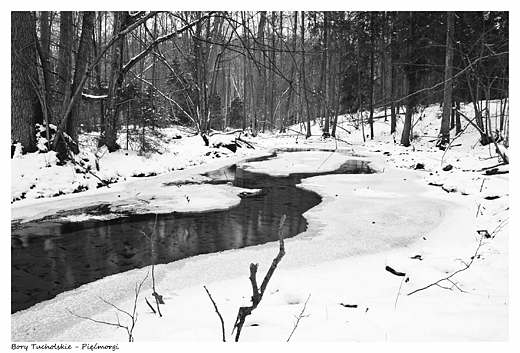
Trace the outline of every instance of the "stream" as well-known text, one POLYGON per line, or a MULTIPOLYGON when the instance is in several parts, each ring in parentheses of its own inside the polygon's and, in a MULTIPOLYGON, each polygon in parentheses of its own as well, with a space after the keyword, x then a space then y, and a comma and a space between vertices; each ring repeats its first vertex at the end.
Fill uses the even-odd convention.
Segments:
MULTIPOLYGON (((151 265, 152 246, 149 238, 153 233, 154 264, 167 263, 193 256, 277 241, 278 222, 285 213, 284 238, 292 237, 307 230, 307 220, 301 215, 321 202, 320 196, 315 193, 295 186, 304 178, 326 174, 357 174, 373 172, 366 162, 359 160, 349 160, 336 170, 328 173, 297 173, 284 177, 275 177, 240 169, 233 165, 206 174, 215 184, 230 182, 239 187, 262 190, 258 194, 243 196, 239 205, 228 210, 193 213, 183 213, 132 215, 127 217, 103 221, 89 221, 69 223, 45 222, 30 222, 11 230, 11 313, 26 309, 38 303, 52 298, 60 293, 74 289, 107 276, 151 265)), ((99 205, 100 210, 107 205, 99 205)))

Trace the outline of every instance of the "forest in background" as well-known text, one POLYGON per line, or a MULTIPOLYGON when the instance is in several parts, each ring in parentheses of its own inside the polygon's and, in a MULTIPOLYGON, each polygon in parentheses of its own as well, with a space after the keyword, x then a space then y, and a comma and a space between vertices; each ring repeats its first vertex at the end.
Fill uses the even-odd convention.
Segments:
POLYGON ((403 133, 395 141, 408 147, 413 139, 413 115, 421 112, 422 107, 435 103, 444 104, 437 146, 444 149, 450 143, 450 130, 461 131, 461 117, 479 129, 482 144, 502 142, 507 148, 509 143, 508 99, 509 95, 509 15, 507 11, 449 12, 241 11, 156 11, 152 12, 60 11, 13 11, 11 15, 11 144, 20 143, 24 152, 54 150, 63 162, 79 152, 78 135, 94 132, 99 133, 99 145, 114 151, 125 147, 117 144, 118 134, 126 131, 126 149, 130 141, 142 151, 153 150, 153 141, 163 127, 182 125, 193 127, 207 141, 206 135, 215 130, 241 129, 253 132, 284 131, 289 126, 299 123, 309 138, 311 123, 320 123, 324 137, 335 137, 338 116, 347 114, 368 139, 374 138, 373 123, 375 119, 390 120, 391 133, 395 133, 397 123, 403 123, 403 133), (475 117, 467 117, 459 110, 461 102, 474 104, 475 117), (489 111, 488 102, 500 99, 499 111, 489 111), (45 146, 37 146, 37 135, 50 137, 45 146))

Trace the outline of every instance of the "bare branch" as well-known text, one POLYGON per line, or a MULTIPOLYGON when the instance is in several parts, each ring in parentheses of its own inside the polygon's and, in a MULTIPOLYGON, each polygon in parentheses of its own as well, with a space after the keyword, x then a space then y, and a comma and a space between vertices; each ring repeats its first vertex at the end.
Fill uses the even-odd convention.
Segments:
MULTIPOLYGON (((157 221, 157 212, 155 215, 155 219, 152 233, 149 237, 142 229, 139 229, 139 232, 150 242, 151 246, 151 258, 152 266, 151 270, 152 276, 152 294, 156 301, 157 311, 160 317, 162 317, 162 314, 160 310, 160 304, 164 304, 164 302, 161 295, 156 292, 155 283, 155 255, 154 238, 157 221)), ((155 314, 157 312, 152 309, 155 314)), ((148 302, 147 300, 148 305, 150 305, 148 302)))
POLYGON ((429 288, 433 286, 437 286, 445 289, 449 289, 451 290, 454 286, 462 292, 465 292, 450 279, 459 273, 464 271, 468 269, 472 264, 479 256, 479 252, 481 248, 484 244, 484 235, 482 235, 479 241, 479 243, 474 254, 471 258, 469 262, 465 262, 460 260, 464 267, 452 273, 448 276, 440 279, 424 287, 415 290, 407 294, 408 296, 418 292, 429 288), (452 283, 453 285, 450 289, 439 284, 444 281, 452 283))
POLYGON ((250 264, 250 282, 251 280, 253 294, 251 299, 253 305, 240 307, 232 333, 237 329, 237 332, 235 337, 235 341, 238 342, 242 328, 245 322, 246 317, 251 314, 254 309, 258 306, 265 292, 267 285, 277 266, 285 254, 283 238, 283 228, 286 217, 285 213, 280 220, 278 231, 279 243, 280 245, 278 254, 271 264, 271 266, 266 274, 259 290, 257 285, 256 276, 258 264, 250 264))
POLYGON ((116 311, 116 317, 117 323, 115 323, 93 319, 88 317, 79 315, 66 308, 67 311, 74 316, 91 321, 97 323, 112 326, 119 328, 123 328, 127 331, 129 343, 134 341, 133 330, 137 321, 138 315, 136 311, 138 297, 142 286, 148 277, 149 273, 147 274, 140 284, 136 283, 133 310, 132 314, 126 311, 121 309, 115 305, 109 302, 102 298, 100 298, 103 302, 111 306, 120 312, 124 313, 130 317, 131 321, 131 326, 126 326, 122 325, 116 311))
POLYGON ((221 321, 222 335, 223 342, 226 342, 225 335, 225 327, 223 318, 219 311, 217 306, 206 286, 204 286, 204 288, 206 291, 213 305, 216 312, 219 317, 220 321, 221 321))
POLYGON ((288 343, 289 341, 296 330, 300 321, 302 318, 310 316, 310 314, 304 315, 304 313, 306 309, 307 304, 310 298, 311 294, 310 293, 305 303, 302 310, 298 316, 295 316, 296 320, 296 321, 294 324, 293 330, 292 331, 287 340, 288 343))

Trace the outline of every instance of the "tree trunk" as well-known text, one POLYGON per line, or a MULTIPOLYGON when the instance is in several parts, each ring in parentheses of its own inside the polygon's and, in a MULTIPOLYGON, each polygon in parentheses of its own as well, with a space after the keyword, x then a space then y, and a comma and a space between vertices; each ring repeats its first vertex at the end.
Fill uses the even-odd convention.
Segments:
POLYGON ((323 93, 324 97, 323 114, 324 120, 323 137, 330 137, 330 117, 329 119, 330 111, 330 94, 328 84, 329 86, 330 57, 329 18, 330 12, 326 11, 324 13, 324 40, 323 61, 324 59, 323 86, 324 91, 323 93))
POLYGON ((452 95, 453 59, 453 44, 454 22, 454 12, 448 10, 447 15, 447 24, 446 49, 444 87, 443 112, 439 138, 437 145, 440 149, 445 149, 450 140, 450 122, 452 106, 452 95))
POLYGON ((275 56, 275 51, 274 49, 276 45, 275 30, 276 15, 276 11, 272 11, 272 24, 271 41, 271 45, 273 49, 270 53, 270 86, 269 95, 270 93, 269 100, 269 114, 270 130, 272 130, 275 125, 275 108, 274 104, 275 98, 275 78, 274 74, 276 57, 275 56))
MULTIPOLYGON (((269 57, 267 52, 262 54, 262 67, 263 75, 262 90, 263 100, 261 103, 262 111, 262 132, 266 133, 265 132, 267 123, 269 101, 268 82, 267 61, 269 57)), ((262 44, 266 44, 265 24, 263 24, 262 27, 263 34, 262 35, 262 44)), ((267 11, 261 12, 261 17, 263 17, 263 21, 267 21, 267 11)), ((269 129, 271 128, 269 125, 269 129)))
MULTIPOLYGON (((41 11, 41 34, 40 39, 41 47, 41 51, 42 71, 45 83, 45 92, 41 92, 45 95, 45 104, 48 108, 51 101, 51 92, 53 91, 52 72, 50 64, 50 50, 51 34, 51 30, 50 11, 41 11)), ((46 110, 49 112, 49 109, 46 110)))
POLYGON ((30 12, 24 11, 11 11, 11 139, 20 142, 24 148, 24 152, 33 152, 37 150, 35 132, 35 123, 42 121, 42 113, 40 104, 33 84, 35 84, 37 79, 36 62, 36 49, 34 40, 36 37, 36 26, 30 12))
MULTIPOLYGON (((122 58, 124 46, 124 38, 120 38, 111 48, 111 57, 109 83, 106 105, 105 122, 105 133, 100 142, 101 144, 105 144, 110 152, 114 152, 121 147, 117 144, 117 122, 119 115, 120 108, 119 101, 119 93, 123 84, 124 75, 123 71, 122 58)), ((119 32, 126 28, 128 14, 125 12, 115 12, 114 16, 113 37, 116 37, 119 32)))
MULTIPOLYGON (((288 97, 286 103, 285 112, 284 116, 286 117, 287 121, 287 125, 295 124, 297 121, 294 117, 296 110, 291 107, 293 98, 294 88, 294 79, 296 67, 295 58, 293 56, 297 49, 297 41, 296 43, 297 34, 298 12, 294 10, 293 39, 293 45, 292 47, 293 53, 291 57, 292 58, 291 63, 291 67, 289 79, 290 80, 288 97)), ((284 129, 283 119, 282 117, 282 122, 280 132, 284 129)))
MULTIPOLYGON (((72 86, 72 92, 75 92, 79 85, 83 77, 86 73, 88 56, 89 57, 92 45, 91 36, 94 26, 94 21, 95 11, 87 11, 83 13, 83 18, 82 29, 77 56, 76 57, 76 64, 73 83, 72 86)), ((66 133, 71 137, 73 141, 78 142, 78 136, 79 116, 81 100, 78 100, 73 106, 69 117, 64 117, 62 124, 66 125, 66 133)))
MULTIPOLYGON (((99 104, 99 110, 100 118, 99 125, 101 134, 104 132, 104 123, 105 121, 104 116, 105 112, 104 105, 104 99, 98 100, 99 104)), ((94 68, 94 73, 97 87, 98 91, 98 95, 101 95, 103 91, 102 87, 101 78, 100 65, 96 65, 94 68)), ((95 29, 93 28, 92 32, 93 56, 96 57, 98 56, 98 45, 96 41, 95 29)), ((99 23, 98 32, 98 39, 101 43, 101 17, 99 14, 98 19, 99 23)), ((94 119, 94 125, 96 125, 95 118, 94 119)))
POLYGON ((358 81, 358 115, 359 123, 361 126, 362 134, 363 138, 363 142, 366 142, 366 138, 364 128, 364 124, 362 110, 362 85, 361 64, 361 57, 360 53, 361 51, 361 47, 360 49, 361 44, 358 38, 358 41, 356 49, 357 59, 358 81))
MULTIPOLYGON (((36 45, 40 58, 41 66, 41 70, 39 70, 40 87, 40 95, 39 97, 43 115, 43 119, 45 126, 45 135, 50 137, 50 130, 49 125, 52 120, 51 104, 52 98, 51 92, 53 92, 53 83, 51 77, 52 74, 50 58, 50 47, 51 29, 50 16, 48 11, 41 11, 41 34, 40 41, 36 40, 36 45)), ((51 150, 51 145, 49 140, 47 140, 47 150, 51 150)))
MULTIPOLYGON (((202 39, 202 25, 199 21, 195 28, 195 34, 193 37, 194 64, 196 88, 197 92, 195 104, 197 111, 197 118, 200 123, 201 129, 201 134, 207 133, 206 114, 206 106, 205 97, 206 93, 205 78, 205 71, 203 67, 203 51, 201 37, 202 39)), ((198 17, 200 17, 200 13, 198 13, 198 17)))
POLYGON ((391 102, 391 110, 390 133, 393 134, 396 132, 397 114, 396 116, 397 84, 398 80, 397 75, 397 64, 396 66, 398 60, 396 44, 396 36, 395 21, 391 21, 393 22, 391 29, 392 33, 390 39, 390 55, 389 59, 390 63, 389 67, 390 79, 390 85, 389 83, 390 90, 389 94, 391 102))
POLYGON ((410 147, 411 137, 411 133, 413 110, 415 105, 413 98, 409 95, 413 95, 414 91, 414 82, 415 80, 413 76, 414 74, 409 72, 405 72, 405 77, 406 85, 408 88, 407 93, 409 96, 406 100, 406 107, 405 118, 401 140, 401 144, 406 147, 410 147))
POLYGON ((373 118, 374 110, 373 99, 374 101, 374 53, 375 49, 374 36, 374 12, 370 12, 370 32, 371 30, 370 37, 371 42, 370 55, 370 76, 369 87, 370 91, 369 104, 370 116, 369 114, 370 135, 370 139, 373 140, 374 136, 373 118))
MULTIPOLYGON (((67 108, 70 101, 71 93, 70 89, 72 61, 73 16, 71 11, 60 11, 60 38, 57 69, 58 75, 56 89, 59 96, 57 98, 57 105, 55 108, 55 116, 61 119, 63 118, 62 114, 67 108)), ((60 127, 62 122, 61 120, 57 122, 60 127)))
POLYGON ((301 40, 302 46, 301 44, 302 59, 301 78, 303 82, 303 90, 305 98, 305 104, 307 109, 306 126, 307 126, 306 131, 306 138, 311 137, 311 120, 309 104, 307 88, 306 84, 305 63, 305 48, 304 44, 305 32, 305 13, 303 10, 301 13, 301 40))
MULTIPOLYGON (((339 60, 335 63, 332 77, 333 85, 332 84, 334 94, 333 95, 333 100, 332 104, 334 105, 333 112, 334 110, 334 119, 333 117, 331 136, 336 137, 336 130, 337 126, 340 107, 340 87, 341 89, 340 81, 341 81, 339 76, 340 68, 340 64, 339 60)), ((340 48, 339 50, 338 57, 341 58, 342 54, 340 48)))
POLYGON ((50 20, 50 16, 49 11, 42 11, 41 14, 41 36, 40 38, 43 55, 45 60, 49 60, 50 48, 51 29, 50 20))
MULTIPOLYGON (((411 39, 408 39, 406 46, 406 57, 407 61, 404 66, 404 75, 406 91, 407 91, 405 119, 401 140, 401 144, 406 147, 409 147, 411 142, 411 133, 413 112, 415 105, 415 98, 414 94, 416 82, 416 75, 417 69, 414 65, 411 39)), ((408 38, 414 38, 413 13, 409 11, 408 16, 409 23, 408 28, 408 38)))
POLYGON ((461 132, 461 128, 460 111, 461 107, 460 103, 460 99, 456 101, 455 118, 455 122, 456 134, 458 134, 461 132))
MULTIPOLYGON (((246 130, 247 126, 247 117, 248 113, 247 106, 247 96, 248 98, 247 89, 248 89, 247 85, 248 81, 247 76, 247 57, 245 54, 243 57, 243 102, 244 112, 242 128, 244 130, 246 130)), ((246 28, 246 19, 245 21, 246 16, 244 11, 241 12, 242 18, 242 22, 243 28, 246 28)), ((245 32, 244 41, 244 45, 247 46, 248 37, 247 35, 247 31, 245 32)), ((245 46, 244 51, 247 51, 247 48, 245 46)))

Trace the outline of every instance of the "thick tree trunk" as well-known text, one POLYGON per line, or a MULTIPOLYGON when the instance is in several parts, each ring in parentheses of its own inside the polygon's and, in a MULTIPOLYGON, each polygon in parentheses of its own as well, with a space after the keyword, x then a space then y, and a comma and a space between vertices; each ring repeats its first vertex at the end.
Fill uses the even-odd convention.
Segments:
MULTIPOLYGON (((56 90, 58 94, 57 101, 57 105, 55 108, 55 116, 62 120, 62 112, 66 111, 67 108, 70 101, 71 93, 71 88, 70 84, 71 80, 72 55, 73 21, 72 11, 60 11, 60 38, 57 69, 58 75, 56 87, 56 90)), ((61 120, 57 122, 61 127, 61 120)))
POLYGON ((42 122, 42 113, 40 104, 33 84, 36 84, 37 77, 36 64, 36 49, 34 40, 36 37, 36 26, 30 12, 14 11, 11 14, 11 138, 21 143, 25 152, 33 152, 37 150, 35 132, 35 123, 42 122))
POLYGON ((53 78, 52 72, 50 68, 50 50, 51 34, 51 30, 50 11, 42 11, 40 20, 41 26, 40 44, 41 50, 42 72, 45 83, 45 92, 42 93, 45 94, 45 105, 49 105, 51 101, 51 93, 54 89, 53 88, 53 78))
MULTIPOLYGON (((94 25, 94 20, 95 12, 91 11, 86 11, 83 15, 82 31, 81 34, 78 51, 76 58, 76 64, 73 83, 72 86, 72 92, 75 92, 78 87, 83 77, 86 73, 88 56, 89 57, 92 45, 91 36, 94 25)), ((66 126, 65 131, 71 137, 73 141, 78 142, 78 136, 79 116, 81 100, 77 100, 73 106, 70 114, 67 118, 66 115, 61 123, 66 126)))
MULTIPOLYGON (((124 38, 120 38, 112 47, 111 56, 111 66, 105 116, 105 131, 99 144, 105 144, 110 152, 114 152, 121 147, 117 144, 117 122, 119 115, 120 106, 119 103, 119 93, 122 87, 124 78, 122 59, 124 44, 124 38)), ((114 16, 114 22, 113 37, 116 37, 118 33, 126 27, 128 14, 125 12, 116 12, 114 16)))
MULTIPOLYGON (((100 65, 96 65, 94 68, 94 72, 96 84, 98 90, 98 94, 101 95, 103 91, 101 76, 100 65)), ((100 98, 99 103, 99 112, 100 116, 99 125, 100 129, 99 130, 102 135, 104 131, 104 124, 105 120, 104 117, 105 111, 104 104, 104 100, 100 98)), ((93 56, 96 57, 98 56, 98 46, 96 40, 95 30, 93 27, 92 34, 92 42, 93 56)), ((99 25, 98 30, 98 39, 101 43, 101 16, 98 16, 99 25)), ((94 125, 96 125, 95 117, 94 119, 94 125)))
POLYGON ((69 11, 60 11, 60 38, 59 59, 57 68, 58 76, 56 85, 58 97, 54 112, 57 119, 57 124, 60 129, 54 140, 52 149, 57 152, 57 157, 62 161, 67 160, 68 152, 67 143, 61 133, 65 131, 67 116, 64 114, 68 109, 72 94, 71 89, 72 56, 73 46, 73 14, 69 11))

